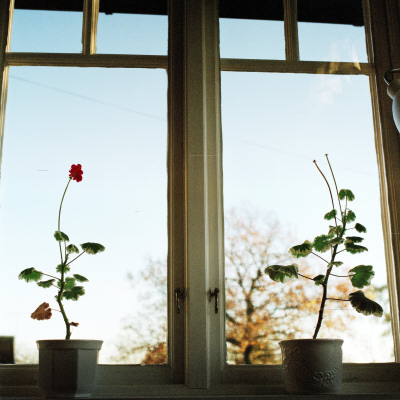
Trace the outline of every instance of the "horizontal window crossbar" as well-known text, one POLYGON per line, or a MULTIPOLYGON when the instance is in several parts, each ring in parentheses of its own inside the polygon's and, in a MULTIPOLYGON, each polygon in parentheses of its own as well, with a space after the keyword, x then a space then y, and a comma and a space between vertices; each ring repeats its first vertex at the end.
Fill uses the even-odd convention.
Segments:
POLYGON ((168 56, 138 55, 125 55, 103 54, 96 54, 86 55, 79 53, 33 53, 11 52, 6 54, 5 59, 5 66, 49 66, 72 67, 94 67, 117 68, 158 68, 167 69, 168 65, 168 56))
POLYGON ((255 72, 297 73, 324 74, 355 75, 372 75, 374 71, 373 65, 368 63, 337 62, 301 61, 271 60, 247 59, 229 59, 225 58, 221 60, 221 71, 255 72))

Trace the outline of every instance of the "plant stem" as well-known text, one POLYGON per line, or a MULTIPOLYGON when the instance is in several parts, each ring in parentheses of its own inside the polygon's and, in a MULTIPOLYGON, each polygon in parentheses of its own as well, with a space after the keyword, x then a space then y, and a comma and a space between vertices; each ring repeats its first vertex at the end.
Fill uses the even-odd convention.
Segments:
MULTIPOLYGON (((60 226, 60 222, 62 206, 64 199, 66 193, 68 188, 71 181, 71 178, 69 178, 68 182, 64 191, 60 204, 58 218, 58 229, 59 233, 61 231, 60 226)), ((61 258, 61 263, 62 265, 64 261, 63 260, 62 248, 61 241, 59 241, 60 254, 61 258)))
MULTIPOLYGON (((325 154, 325 156, 327 160, 331 173, 335 186, 337 195, 338 199, 339 197, 339 193, 335 177, 329 160, 328 155, 329 154, 325 154)), ((343 214, 340 201, 339 202, 339 207, 342 218, 343 220, 343 214)))
POLYGON ((65 272, 65 265, 63 265, 62 268, 61 277, 60 288, 57 295, 56 299, 58 304, 60 308, 60 311, 63 317, 64 322, 66 327, 66 335, 65 340, 69 340, 71 335, 70 324, 63 305, 62 302, 62 298, 64 290, 65 282, 64 276, 65 272))
MULTIPOLYGON (((62 245, 60 240, 59 242, 60 253, 61 259, 61 272, 60 287, 56 299, 60 309, 66 328, 66 335, 65 339, 69 341, 71 334, 70 324, 63 305, 62 302, 65 284, 65 269, 67 260, 66 247, 64 240, 65 255, 65 261, 62 252, 62 245)), ((58 216, 58 231, 61 231, 60 225, 61 213, 63 203, 67 190, 72 179, 70 177, 69 180, 64 191, 60 204, 58 216)))
MULTIPOLYGON (((335 258, 338 253, 337 249, 339 244, 337 244, 332 248, 330 266, 327 270, 324 281, 321 284, 323 288, 323 292, 317 322, 313 336, 313 340, 317 338, 322 323, 325 306, 326 301, 328 298, 327 293, 328 281, 332 271, 334 264, 335 258)), ((318 166, 314 159, 314 163, 324 179, 328 187, 332 203, 334 210, 334 202, 332 192, 328 181, 323 173, 318 166)), ((346 220, 342 213, 343 228, 340 234, 338 234, 338 229, 336 229, 336 237, 340 239, 342 238, 346 230, 346 220)), ((339 195, 337 191, 337 196, 340 209, 341 211, 341 205, 339 195)), ((337 228, 337 219, 335 216, 335 224, 337 228)), ((333 178, 336 186, 336 183, 334 176, 332 171, 333 178)))

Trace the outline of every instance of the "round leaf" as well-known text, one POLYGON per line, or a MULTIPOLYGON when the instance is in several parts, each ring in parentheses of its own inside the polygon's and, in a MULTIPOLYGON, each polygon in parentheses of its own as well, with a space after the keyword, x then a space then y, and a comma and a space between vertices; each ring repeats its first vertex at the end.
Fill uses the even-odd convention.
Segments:
POLYGON ((371 281, 375 274, 371 265, 360 265, 353 268, 348 272, 352 274, 353 274, 350 278, 352 285, 357 288, 362 288, 366 286, 370 285, 371 281))
POLYGON ((381 306, 377 303, 373 301, 366 297, 364 293, 360 289, 359 291, 349 294, 349 299, 351 304, 355 309, 356 311, 365 315, 374 315, 380 317, 383 315, 383 310, 381 306))
POLYGON ((96 254, 105 250, 105 248, 103 245, 96 243, 86 242, 88 243, 81 244, 82 250, 88 254, 96 254))
POLYGON ((293 256, 297 258, 304 257, 308 256, 312 251, 312 244, 308 241, 306 240, 303 244, 297 245, 289 249, 289 253, 293 256))
POLYGON ((54 236, 54 238, 58 241, 69 241, 69 237, 64 233, 60 231, 55 231, 54 236))
POLYGON ((34 281, 36 282, 40 280, 41 279, 43 274, 32 267, 24 270, 19 274, 18 278, 27 282, 34 281))
POLYGON ((292 278, 298 278, 298 267, 295 263, 291 265, 286 266, 278 265, 274 265, 270 266, 265 269, 265 273, 274 281, 283 283, 292 278))

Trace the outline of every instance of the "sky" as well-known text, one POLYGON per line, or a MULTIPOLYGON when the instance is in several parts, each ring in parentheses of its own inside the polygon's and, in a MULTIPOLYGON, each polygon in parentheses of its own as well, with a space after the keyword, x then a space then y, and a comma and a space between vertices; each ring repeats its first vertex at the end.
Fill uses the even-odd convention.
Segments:
MULTIPOLYGON (((91 241, 105 244, 106 252, 95 256, 85 255, 75 262, 76 273, 88 276, 87 294, 76 303, 68 303, 71 319, 81 323, 71 337, 101 339, 105 341, 99 362, 110 362, 120 337, 123 321, 140 307, 140 300, 127 276, 132 273, 136 284, 149 259, 165 260, 167 252, 167 76, 165 70, 78 68, 11 67, 10 74, 0 188, 0 263, 2 271, 1 293, 13 306, 0 308, 2 324, 0 335, 15 335, 17 350, 28 361, 34 351, 34 340, 61 336, 64 328, 61 318, 43 322, 33 321, 28 317, 35 307, 51 298, 50 291, 17 280, 20 270, 33 266, 50 272, 58 263, 58 246, 52 236, 56 228, 59 202, 68 179, 70 164, 82 163, 84 181, 71 183, 63 206, 61 226, 75 244, 91 241)), ((385 283, 385 265, 380 217, 378 175, 374 145, 372 116, 367 77, 221 72, 224 187, 224 208, 245 207, 276 215, 285 229, 301 241, 325 232, 327 228, 322 217, 331 207, 325 186, 312 161, 316 158, 325 172, 324 154, 328 152, 340 187, 351 188, 357 197, 353 208, 359 220, 368 230, 366 245, 370 251, 356 260, 358 264, 365 263, 374 265, 377 273, 375 283, 380 285, 385 283)), ((80 52, 81 13, 17 12, 14 16, 11 51, 80 52)), ((167 54, 167 18, 158 16, 99 15, 98 53, 167 54)), ((221 57, 284 59, 283 22, 221 20, 221 57)), ((365 62, 366 55, 362 28, 302 23, 299 27, 300 59, 365 62)), ((381 332, 381 323, 363 317, 361 330, 345 344, 345 359, 358 362, 392 360, 390 339, 378 348, 364 337, 362 331, 381 332), (360 351, 350 352, 356 346, 360 351)))

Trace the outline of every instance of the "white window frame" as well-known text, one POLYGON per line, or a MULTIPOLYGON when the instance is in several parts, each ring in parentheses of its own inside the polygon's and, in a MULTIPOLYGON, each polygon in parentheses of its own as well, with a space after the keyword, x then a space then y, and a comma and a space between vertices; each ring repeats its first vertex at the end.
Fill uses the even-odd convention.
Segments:
MULTIPOLYGON (((116 398, 191 396, 196 397, 234 395, 273 397, 284 393, 280 366, 226 366, 224 318, 224 265, 221 120, 220 115, 220 71, 256 71, 260 72, 362 74, 370 77, 378 164, 380 176, 382 213, 396 358, 396 363, 368 364, 345 364, 343 393, 377 393, 377 398, 385 393, 386 399, 400 394, 399 294, 400 282, 400 220, 400 157, 399 135, 391 118, 391 101, 387 95, 383 77, 386 70, 400 66, 400 48, 396 42, 400 32, 399 5, 398 0, 364 0, 369 62, 355 66, 351 63, 326 63, 299 61, 296 24, 295 0, 283 0, 285 5, 286 61, 219 59, 218 9, 216 0, 169 0, 169 56, 111 55, 95 54, 95 37, 98 8, 97 0, 84 0, 83 54, 9 53, 9 43, 13 0, 6 0, 0 4, 0 131, 2 144, 9 66, 57 66, 143 68, 168 68, 169 202, 169 239, 168 281, 169 327, 169 364, 159 366, 99 365, 95 396, 111 399, 116 398), (174 290, 178 288, 186 290, 184 308, 178 315, 174 302, 174 290), (216 315, 213 302, 209 302, 209 290, 220 289, 220 311, 216 315)), ((0 366, 0 396, 34 398, 40 395, 37 386, 37 365, 0 366)))

